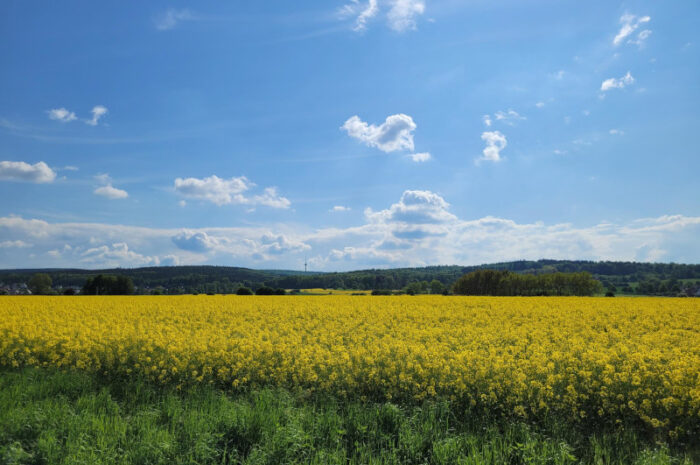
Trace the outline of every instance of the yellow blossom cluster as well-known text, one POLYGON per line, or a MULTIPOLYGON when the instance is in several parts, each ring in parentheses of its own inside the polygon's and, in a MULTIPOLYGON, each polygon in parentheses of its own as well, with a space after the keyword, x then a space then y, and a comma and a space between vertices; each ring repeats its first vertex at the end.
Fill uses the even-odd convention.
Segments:
POLYGON ((211 383, 236 389, 264 386, 278 386, 328 392, 343 396, 420 400, 441 395, 474 407, 534 418, 553 414, 566 415, 576 420, 600 418, 605 421, 639 420, 655 430, 676 434, 700 426, 700 299, 650 298, 511 298, 422 296, 378 297, 324 296, 192 296, 94 297, 0 297, 0 366, 47 366, 80 369, 108 376, 141 376, 160 383, 211 383))

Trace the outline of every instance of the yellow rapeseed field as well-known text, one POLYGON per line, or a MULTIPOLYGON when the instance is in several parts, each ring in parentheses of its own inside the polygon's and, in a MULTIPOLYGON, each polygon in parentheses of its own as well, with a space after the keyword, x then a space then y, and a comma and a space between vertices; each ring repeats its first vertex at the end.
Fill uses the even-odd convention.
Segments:
POLYGON ((567 298, 409 297, 294 296, 276 297, 232 296, 150 297, 0 297, 0 366, 51 366, 85 370, 108 376, 144 376, 156 382, 178 384, 211 383, 236 389, 265 386, 280 386, 330 392, 336 395, 407 400, 444 396, 480 409, 533 418, 556 414, 580 420, 598 418, 602 421, 639 421, 670 436, 698 427, 700 419, 700 299, 624 298, 567 298))

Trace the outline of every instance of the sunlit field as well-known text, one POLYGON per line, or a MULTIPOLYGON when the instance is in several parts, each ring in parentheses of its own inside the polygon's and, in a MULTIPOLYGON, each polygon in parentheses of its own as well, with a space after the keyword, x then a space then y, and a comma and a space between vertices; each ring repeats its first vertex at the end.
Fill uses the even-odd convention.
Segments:
POLYGON ((262 297, 248 296, 151 297, 5 297, 0 302, 0 362, 7 375, 33 367, 82 373, 108 383, 138 382, 182 393, 205 386, 234 396, 271 388, 307 398, 332 397, 341 403, 380 404, 414 407, 429 402, 448 402, 455 415, 499 419, 530 424, 544 424, 555 420, 587 432, 599 428, 633 430, 659 443, 691 444, 700 424, 700 299, 612 298, 546 298, 309 296, 262 297))

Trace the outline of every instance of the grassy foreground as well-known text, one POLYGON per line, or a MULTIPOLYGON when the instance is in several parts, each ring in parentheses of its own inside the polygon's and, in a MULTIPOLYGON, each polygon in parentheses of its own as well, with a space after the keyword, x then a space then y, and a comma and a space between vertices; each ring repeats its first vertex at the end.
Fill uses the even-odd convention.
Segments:
POLYGON ((456 405, 446 401, 433 400, 414 405, 337 400, 331 397, 310 397, 284 390, 265 389, 232 395, 205 385, 185 392, 140 381, 105 381, 84 373, 64 370, 26 368, 0 370, 0 464, 170 464, 183 463, 212 464, 238 463, 255 464, 305 463, 328 464, 649 464, 692 464, 698 460, 694 446, 686 444, 671 450, 666 446, 652 443, 631 430, 585 432, 553 423, 545 426, 465 416, 456 405))

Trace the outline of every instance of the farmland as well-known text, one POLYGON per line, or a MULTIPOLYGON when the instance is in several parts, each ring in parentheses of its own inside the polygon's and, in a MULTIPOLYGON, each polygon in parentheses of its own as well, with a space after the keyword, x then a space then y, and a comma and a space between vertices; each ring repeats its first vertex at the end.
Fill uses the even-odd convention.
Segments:
MULTIPOLYGON (((559 424, 582 437, 604 429, 617 437, 630 433, 649 444, 663 444, 691 454, 700 428, 700 302, 694 299, 604 298, 379 297, 330 295, 285 297, 209 296, 147 297, 4 297, 0 309, 0 357, 5 389, 13 389, 35 377, 72 375, 112 390, 117 386, 137 386, 164 395, 190 399, 190 393, 205 391, 253 405, 260 396, 289 398, 303 403, 302 409, 326 409, 329 401, 341 411, 360 409, 370 416, 389 408, 399 419, 425 409, 444 408, 458 430, 478 418, 488 425, 508 425, 504 431, 518 435, 512 428, 534 427, 547 432, 559 424)), ((5 409, 18 406, 5 398, 5 409)), ((460 431, 445 430, 446 439, 460 431)))

